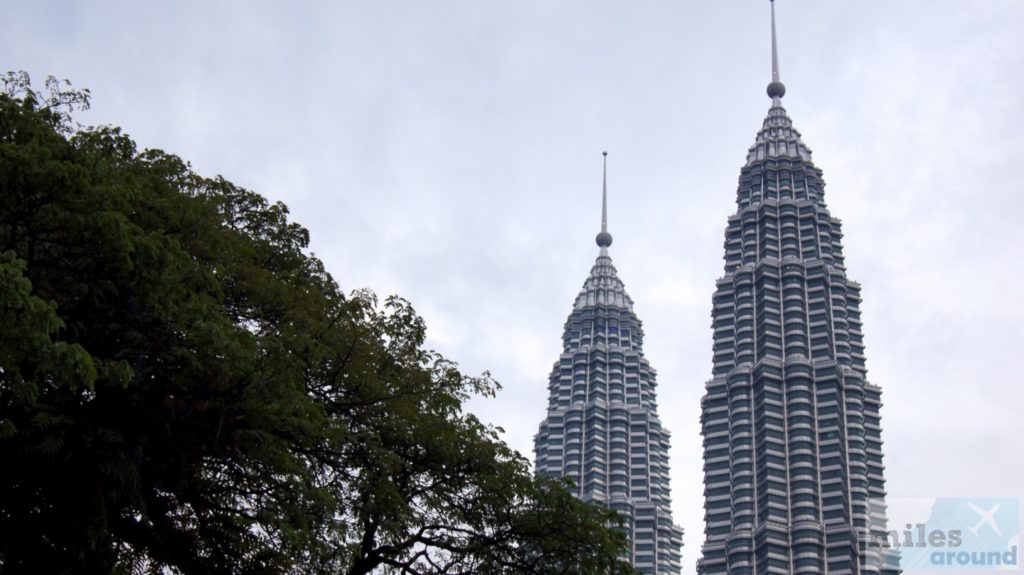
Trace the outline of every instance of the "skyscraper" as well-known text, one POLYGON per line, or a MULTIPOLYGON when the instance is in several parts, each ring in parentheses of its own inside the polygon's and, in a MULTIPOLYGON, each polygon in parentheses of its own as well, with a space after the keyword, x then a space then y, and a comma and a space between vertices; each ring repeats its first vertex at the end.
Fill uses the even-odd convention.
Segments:
POLYGON ((607 252, 613 238, 607 230, 607 177, 605 156, 601 231, 596 238, 600 252, 563 328, 563 350, 550 375, 548 411, 535 438, 536 473, 552 477, 569 477, 576 483, 576 497, 615 509, 624 519, 629 539, 629 560, 642 574, 674 574, 680 571, 682 530, 672 522, 668 468, 669 432, 662 428, 656 409, 656 373, 642 353, 643 335, 641 323, 607 252))
POLYGON ((883 467, 879 412, 881 390, 867 381, 860 309, 860 285, 847 277, 842 250, 840 221, 830 215, 825 203, 822 175, 782 105, 785 88, 779 79, 774 7, 772 3, 772 80, 767 89, 772 105, 740 172, 736 214, 729 217, 725 237, 725 275, 719 280, 713 298, 713 374, 702 400, 706 537, 697 571, 704 574, 898 574, 895 561, 873 542, 884 539, 885 519, 883 467))

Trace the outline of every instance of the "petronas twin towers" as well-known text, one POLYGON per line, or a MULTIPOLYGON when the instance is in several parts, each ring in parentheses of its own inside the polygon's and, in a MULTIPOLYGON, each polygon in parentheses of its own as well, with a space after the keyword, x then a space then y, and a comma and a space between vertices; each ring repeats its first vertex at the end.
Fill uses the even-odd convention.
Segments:
MULTIPOLYGON (((768 574, 893 575, 899 573, 895 556, 871 542, 884 540, 886 527, 880 419, 880 389, 866 380, 859 285, 847 277, 842 252, 840 223, 825 207, 822 174, 780 102, 786 91, 779 77, 772 3, 773 78, 767 89, 772 105, 740 172, 736 213, 728 218, 725 242, 725 271, 713 296, 713 367, 701 405, 704 454, 705 540, 697 566, 698 573, 740 575, 768 574)), ((642 326, 607 251, 613 240, 607 229, 607 188, 605 184, 599 254, 565 324, 562 352, 550 375, 548 412, 535 439, 536 473, 573 479, 580 499, 598 502, 620 512, 629 538, 628 558, 640 573, 679 574, 683 532, 672 519, 668 463, 669 435, 657 415, 655 371, 644 357, 642 326)))

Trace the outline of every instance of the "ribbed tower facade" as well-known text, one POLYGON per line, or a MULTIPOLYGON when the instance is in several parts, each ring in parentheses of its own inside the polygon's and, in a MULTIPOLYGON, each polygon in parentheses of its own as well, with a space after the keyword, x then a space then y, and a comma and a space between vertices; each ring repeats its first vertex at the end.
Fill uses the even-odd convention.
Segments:
POLYGON ((898 574, 894 558, 874 542, 884 540, 885 518, 879 387, 867 382, 860 306, 861 286, 847 276, 843 255, 841 224, 826 208, 822 175, 780 101, 786 91, 779 79, 772 4, 773 81, 767 89, 773 103, 740 172, 736 213, 729 218, 725 236, 725 271, 713 296, 713 374, 702 400, 706 537, 697 571, 703 574, 898 574))
POLYGON ((657 414, 656 373, 643 354, 643 334, 641 322, 633 311, 633 303, 617 273, 607 250, 613 239, 607 231, 607 189, 606 185, 601 233, 596 237, 600 252, 564 326, 562 351, 550 374, 548 411, 535 438, 536 473, 555 478, 569 477, 576 483, 576 494, 581 500, 599 503, 617 511, 624 519, 629 541, 629 560, 639 572, 647 574, 673 574, 680 573, 682 530, 673 523, 670 506, 669 467, 669 432, 663 429, 657 414))

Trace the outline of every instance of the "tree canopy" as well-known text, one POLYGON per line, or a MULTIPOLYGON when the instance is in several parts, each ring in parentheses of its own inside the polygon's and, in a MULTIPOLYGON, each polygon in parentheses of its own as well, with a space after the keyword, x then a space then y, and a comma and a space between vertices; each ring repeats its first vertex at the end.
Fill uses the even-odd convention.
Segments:
POLYGON ((289 219, 287 208, 222 179, 199 176, 180 158, 158 150, 142 150, 116 127, 83 128, 73 122, 74 111, 89 106, 89 94, 52 79, 36 92, 23 72, 6 75, 0 104, 0 573, 33 573, 627 573, 631 569, 618 558, 626 542, 611 511, 575 500, 559 482, 533 477, 525 459, 502 442, 497 431, 462 409, 469 396, 494 394, 499 386, 487 375, 472 377, 424 345, 425 325, 408 302, 394 296, 381 302, 367 290, 346 295, 308 249, 309 232, 289 219))

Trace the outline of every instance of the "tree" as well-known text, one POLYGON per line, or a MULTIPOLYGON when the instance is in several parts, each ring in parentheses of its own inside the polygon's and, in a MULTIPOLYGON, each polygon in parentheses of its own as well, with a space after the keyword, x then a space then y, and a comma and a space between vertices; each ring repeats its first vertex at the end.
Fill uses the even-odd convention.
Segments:
POLYGON ((628 573, 618 557, 625 544, 613 512, 575 500, 558 482, 532 477, 525 459, 502 443, 497 431, 462 410, 465 399, 499 389, 489 376, 469 377, 441 356, 423 348, 425 327, 408 302, 393 297, 380 304, 370 291, 344 295, 318 259, 307 253, 309 232, 288 220, 288 209, 219 178, 201 178, 181 159, 157 150, 140 151, 117 127, 83 128, 72 123, 74 110, 89 106, 88 93, 50 79, 45 94, 32 90, 26 74, 7 74, 0 100, 0 452, 0 572, 199 573, 628 573))

